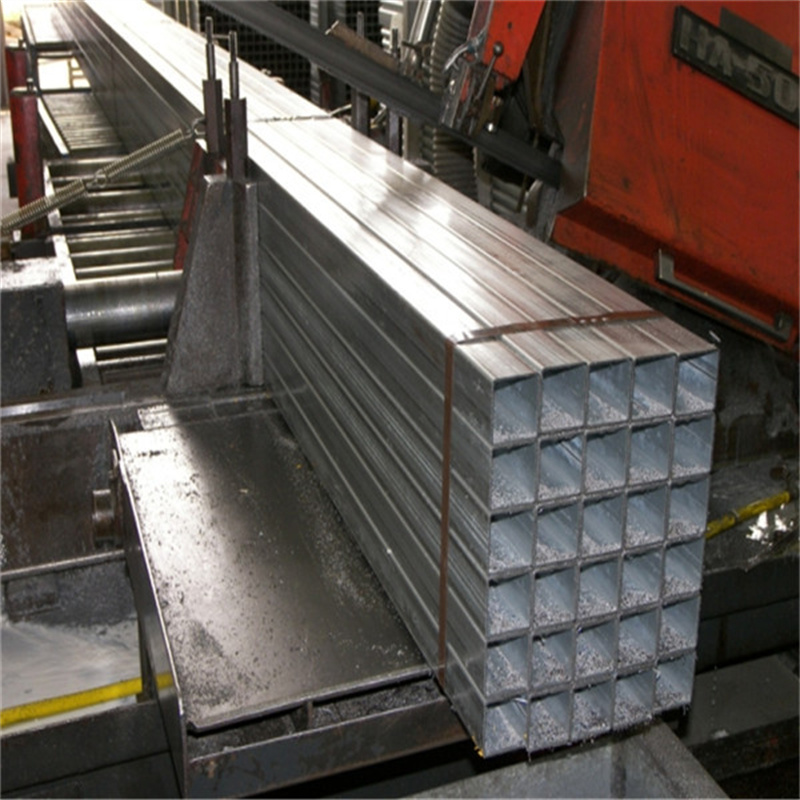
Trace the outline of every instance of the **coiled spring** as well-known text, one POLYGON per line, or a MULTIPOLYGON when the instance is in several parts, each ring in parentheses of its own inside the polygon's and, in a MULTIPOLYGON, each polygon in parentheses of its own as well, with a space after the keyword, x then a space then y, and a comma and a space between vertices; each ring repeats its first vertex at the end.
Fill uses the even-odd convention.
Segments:
POLYGON ((142 166, 172 150, 185 141, 199 135, 202 120, 197 120, 189 130, 178 129, 98 170, 89 180, 77 179, 54 192, 33 202, 2 218, 2 235, 6 235, 17 229, 25 226, 72 202, 85 196, 91 189, 104 187, 125 173, 142 166))
POLYGON ((47 215, 52 211, 78 199, 84 196, 88 192, 86 184, 83 180, 79 179, 71 182, 51 195, 44 196, 32 202, 2 218, 2 235, 5 235, 16 229, 23 227, 47 215))

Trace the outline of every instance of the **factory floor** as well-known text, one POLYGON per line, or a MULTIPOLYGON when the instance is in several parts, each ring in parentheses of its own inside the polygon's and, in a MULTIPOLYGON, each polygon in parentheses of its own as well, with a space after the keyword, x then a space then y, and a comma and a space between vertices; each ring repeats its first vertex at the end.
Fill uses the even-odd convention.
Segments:
MULTIPOLYGON (((28 717, 13 725, 15 731, 40 727, 52 711, 61 711, 61 717, 74 718, 96 712, 97 707, 90 704, 91 696, 84 705, 80 696, 100 687, 116 685, 139 677, 140 669, 136 618, 122 619, 111 624, 77 625, 67 623, 56 625, 27 621, 10 622, 4 614, 0 628, 0 651, 2 655, 2 702, 5 716, 5 709, 27 707, 28 717), (71 698, 63 701, 60 709, 45 702, 55 698, 71 698)), ((129 694, 104 704, 103 708, 135 702, 135 694, 129 694)))

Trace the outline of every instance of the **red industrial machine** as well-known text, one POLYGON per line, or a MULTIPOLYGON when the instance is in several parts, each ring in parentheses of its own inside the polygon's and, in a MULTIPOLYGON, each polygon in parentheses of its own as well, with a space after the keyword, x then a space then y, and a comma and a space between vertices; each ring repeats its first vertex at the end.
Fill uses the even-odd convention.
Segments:
POLYGON ((475 6, 467 45, 459 55, 464 68, 452 70, 461 94, 449 99, 443 117, 471 131, 470 115, 485 121, 493 112, 500 127, 505 119, 498 92, 520 73, 521 62, 527 58, 524 93, 531 129, 555 142, 562 169, 561 187, 528 213, 545 239, 599 266, 611 265, 669 296, 789 353, 798 353, 798 3, 760 2, 551 3, 479 3, 475 6), (465 70, 481 79, 459 79, 465 70))

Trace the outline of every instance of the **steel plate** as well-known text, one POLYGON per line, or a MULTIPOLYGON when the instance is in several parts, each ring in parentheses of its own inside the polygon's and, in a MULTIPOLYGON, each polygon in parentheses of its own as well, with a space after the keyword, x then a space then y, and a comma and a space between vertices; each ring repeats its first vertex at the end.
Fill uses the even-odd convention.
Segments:
POLYGON ((135 507, 141 547, 172 654, 186 725, 191 730, 204 731, 315 700, 333 697, 429 673, 423 659, 276 411, 228 417, 121 435, 120 446, 123 477, 135 507))

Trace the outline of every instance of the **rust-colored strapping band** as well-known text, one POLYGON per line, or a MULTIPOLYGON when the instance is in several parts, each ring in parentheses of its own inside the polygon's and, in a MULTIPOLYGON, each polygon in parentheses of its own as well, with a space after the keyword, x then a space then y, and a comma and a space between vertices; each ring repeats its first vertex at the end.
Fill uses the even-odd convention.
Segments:
POLYGON ((555 318, 535 321, 531 320, 504 325, 491 328, 478 329, 467 334, 457 344, 466 344, 498 338, 503 336, 541 330, 571 327, 595 326, 619 322, 632 322, 645 320, 663 316, 660 312, 648 309, 633 311, 620 311, 580 317, 569 317, 555 318))
POLYGON ((530 320, 491 328, 477 329, 457 338, 453 337, 445 339, 442 446, 442 464, 440 524, 439 599, 438 632, 438 679, 444 689, 447 655, 447 610, 450 520, 452 425, 455 362, 455 347, 496 339, 506 335, 566 327, 598 326, 620 322, 633 322, 662 317, 662 313, 649 309, 632 311, 619 311, 581 317, 566 317, 534 321, 530 320))

